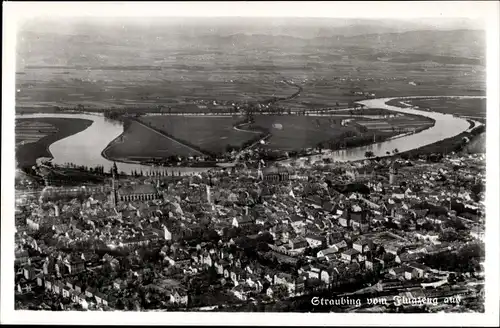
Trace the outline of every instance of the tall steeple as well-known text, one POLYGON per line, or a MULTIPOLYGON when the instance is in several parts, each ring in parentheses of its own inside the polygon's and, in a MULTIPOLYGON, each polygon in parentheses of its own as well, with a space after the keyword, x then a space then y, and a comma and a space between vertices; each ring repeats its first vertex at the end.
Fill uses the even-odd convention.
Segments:
POLYGON ((116 184, 116 182, 115 184, 116 176, 115 170, 116 166, 116 162, 112 170, 112 187, 111 200, 114 208, 115 206, 116 208, 117 202, 116 184))
POLYGON ((206 185, 206 199, 208 204, 212 204, 211 195, 211 190, 210 185, 206 185))
POLYGON ((261 162, 259 162, 258 166, 258 170, 257 177, 259 180, 263 180, 263 174, 261 166, 261 162))
POLYGON ((389 182, 391 185, 395 184, 396 180, 397 171, 394 165, 394 163, 392 163, 389 169, 389 182))
POLYGON ((113 173, 112 171, 112 173, 116 176, 118 173, 118 169, 115 161, 112 168, 113 173))

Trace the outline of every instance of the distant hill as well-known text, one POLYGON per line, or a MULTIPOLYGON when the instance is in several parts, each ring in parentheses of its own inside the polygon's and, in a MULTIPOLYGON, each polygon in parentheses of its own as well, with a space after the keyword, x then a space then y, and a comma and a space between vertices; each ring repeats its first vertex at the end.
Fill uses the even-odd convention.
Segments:
POLYGON ((107 18, 93 17, 85 17, 84 19, 72 18, 70 20, 37 18, 26 21, 22 24, 22 29, 43 33, 51 32, 60 34, 91 33, 99 32, 100 34, 113 33, 124 30, 131 34, 135 32, 146 35, 151 33, 165 35, 194 35, 203 36, 213 34, 221 36, 244 33, 253 34, 262 34, 271 36, 282 35, 294 36, 301 38, 329 37, 341 35, 347 37, 367 34, 400 33, 408 31, 429 30, 437 31, 463 29, 482 29, 482 22, 466 18, 398 19, 365 19, 341 18, 245 17, 150 17, 146 18, 136 17, 107 18))
POLYGON ((311 38, 301 38, 288 35, 275 35, 240 33, 226 36, 210 35, 201 38, 193 36, 184 41, 210 47, 229 48, 236 49, 241 48, 264 49, 269 47, 298 52, 307 52, 337 50, 344 48, 348 49, 347 54, 363 53, 367 55, 375 55, 382 58, 386 54, 397 54, 396 58, 389 60, 402 63, 409 62, 432 61, 447 64, 483 64, 485 56, 485 32, 478 30, 433 31, 426 30, 424 31, 413 31, 398 33, 373 33, 347 37, 342 35, 311 38), (413 55, 418 54, 425 55, 418 58, 403 56, 408 54, 413 55), (460 57, 464 60, 455 60, 438 57, 460 57))
POLYGON ((22 25, 17 44, 16 70, 23 73, 25 66, 36 65, 83 66, 96 67, 116 65, 151 65, 152 61, 168 60, 173 61, 183 60, 186 56, 209 54, 223 58, 229 56, 235 61, 242 61, 242 54, 252 62, 266 60, 280 62, 279 56, 285 57, 319 55, 328 63, 339 60, 345 55, 351 60, 376 61, 382 60, 397 63, 411 63, 462 64, 483 65, 485 54, 485 31, 469 29, 456 29, 456 26, 473 27, 474 24, 459 24, 440 19, 430 22, 423 20, 407 21, 395 20, 316 19, 274 18, 220 18, 186 19, 163 18, 131 20, 117 19, 94 19, 49 22, 35 20, 22 25), (431 28, 439 22, 440 26, 431 28))
POLYGON ((425 30, 423 31, 412 31, 400 33, 368 34, 345 38, 341 39, 346 44, 360 46, 389 51, 424 53, 429 54, 438 55, 468 57, 484 57, 486 44, 485 37, 485 32, 480 30, 462 30, 440 31, 425 30))

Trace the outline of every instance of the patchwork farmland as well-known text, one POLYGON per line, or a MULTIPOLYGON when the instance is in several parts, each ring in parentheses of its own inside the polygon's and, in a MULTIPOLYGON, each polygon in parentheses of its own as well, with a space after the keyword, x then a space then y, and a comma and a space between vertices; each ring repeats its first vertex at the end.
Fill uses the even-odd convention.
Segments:
POLYGON ((82 131, 91 125, 92 121, 83 119, 63 118, 39 118, 35 119, 27 118, 20 118, 15 121, 16 152, 15 154, 17 163, 21 167, 29 167, 35 164, 38 157, 52 157, 49 148, 51 144, 59 140, 82 131))
POLYGON ((39 122, 32 120, 21 120, 16 126, 15 133, 16 131, 16 145, 22 145, 35 142, 46 136, 56 133, 58 130, 54 125, 47 123, 43 122, 39 122))

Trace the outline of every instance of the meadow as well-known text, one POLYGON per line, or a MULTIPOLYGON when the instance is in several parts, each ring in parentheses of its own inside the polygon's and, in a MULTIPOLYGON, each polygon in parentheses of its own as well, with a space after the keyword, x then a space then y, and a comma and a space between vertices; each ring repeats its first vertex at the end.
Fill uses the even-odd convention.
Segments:
POLYGON ((16 124, 15 132, 16 141, 16 145, 21 145, 36 142, 42 138, 48 135, 56 133, 58 130, 53 125, 46 123, 42 122, 38 122, 34 120, 22 120, 16 124))
POLYGON ((417 116, 404 115, 402 116, 398 116, 381 119, 369 120, 371 119, 359 119, 355 120, 356 124, 366 127, 369 131, 390 132, 408 132, 432 126, 435 122, 433 120, 428 118, 417 116))
POLYGON ((126 161, 140 161, 155 158, 164 158, 175 155, 186 156, 200 155, 200 152, 184 145, 143 125, 136 121, 131 120, 126 122, 125 128, 123 134, 109 144, 107 148, 103 151, 103 156, 110 159, 126 161))
POLYGON ((468 99, 436 98, 434 99, 413 99, 407 102, 414 106, 421 108, 448 114, 453 114, 469 118, 480 121, 484 123, 486 119, 486 99, 476 99, 472 98, 468 99))
POLYGON ((346 131, 356 131, 356 127, 347 127, 341 126, 341 117, 330 118, 326 117, 314 117, 291 115, 255 115, 254 123, 235 129, 235 126, 244 121, 244 117, 194 117, 160 116, 141 117, 140 120, 155 127, 176 138, 210 152, 222 154, 229 147, 238 148, 246 142, 262 136, 261 131, 268 131, 271 135, 267 147, 282 150, 298 150, 303 148, 316 147, 319 142, 331 139, 346 131))
POLYGON ((127 123, 123 135, 113 142, 104 152, 106 157, 115 159, 142 160, 150 158, 165 158, 175 155, 183 156, 202 155, 220 155, 231 149, 241 149, 269 134, 264 148, 283 151, 297 151, 307 148, 315 148, 320 144, 328 144, 339 140, 362 139, 373 140, 376 136, 377 140, 406 132, 423 129, 432 125, 433 121, 429 119, 411 115, 398 115, 386 118, 377 116, 313 116, 291 115, 255 115, 252 123, 247 123, 246 118, 242 116, 224 117, 212 117, 208 116, 196 117, 162 115, 140 116, 136 122, 133 118, 127 123))
POLYGON ((299 116, 291 115, 263 115, 255 117, 255 122, 247 128, 261 128, 269 130, 271 135, 266 146, 271 149, 289 151, 315 147, 321 142, 340 136, 343 132, 350 131, 355 132, 356 128, 341 125, 341 118, 299 116))
POLYGON ((241 127, 241 129, 235 129, 235 125, 237 125, 245 120, 243 116, 227 117, 196 117, 174 116, 143 116, 139 120, 172 136, 189 144, 192 144, 206 151, 213 153, 222 153, 226 150, 227 146, 238 148, 244 143, 255 138, 261 132, 255 131, 245 131, 246 127, 241 127))
POLYGON ((316 117, 312 116, 278 115, 263 115, 255 117, 255 122, 249 128, 260 128, 268 130, 271 134, 266 147, 276 150, 295 151, 307 148, 314 148, 321 144, 326 144, 342 140, 347 140, 351 138, 364 138, 387 137, 410 131, 429 127, 433 125, 433 121, 429 119, 406 115, 387 118, 346 116, 342 117, 336 116, 329 117, 325 116, 316 117))
POLYGON ((52 156, 49 150, 49 146, 53 143, 59 140, 84 130, 92 124, 91 120, 62 118, 39 118, 35 119, 25 118, 16 119, 16 149, 15 156, 19 167, 30 167, 36 164, 36 159, 40 157, 46 157, 51 158, 52 156), (21 143, 22 140, 29 140, 32 142, 26 143, 21 143), (39 131, 41 126, 43 127, 40 133, 39 131))

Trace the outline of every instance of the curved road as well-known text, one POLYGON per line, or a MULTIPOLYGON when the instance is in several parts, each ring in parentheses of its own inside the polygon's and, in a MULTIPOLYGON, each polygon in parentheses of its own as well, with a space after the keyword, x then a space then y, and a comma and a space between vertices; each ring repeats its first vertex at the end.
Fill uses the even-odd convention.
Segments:
POLYGON ((263 132, 253 130, 249 130, 241 129, 240 127, 251 124, 247 122, 237 125, 233 126, 233 129, 240 132, 245 132, 255 134, 259 134, 263 132))

